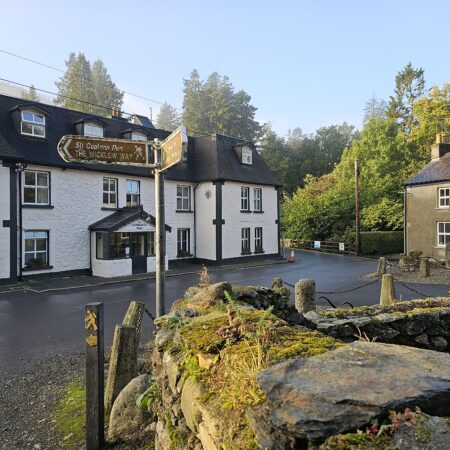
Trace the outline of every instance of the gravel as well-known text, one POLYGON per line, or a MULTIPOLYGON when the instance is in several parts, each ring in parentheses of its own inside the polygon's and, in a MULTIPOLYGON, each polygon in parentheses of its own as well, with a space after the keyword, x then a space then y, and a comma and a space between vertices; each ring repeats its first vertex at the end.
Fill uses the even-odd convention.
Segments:
POLYGON ((450 271, 444 268, 431 265, 430 270, 430 277, 423 278, 420 276, 418 268, 411 272, 406 269, 401 269, 396 266, 388 266, 387 273, 390 273, 397 279, 404 282, 430 284, 450 284, 450 271))
POLYGON ((59 446, 51 416, 57 402, 60 389, 72 381, 80 379, 84 376, 84 352, 60 354, 32 361, 19 369, 3 369, 0 374, 0 450, 24 450, 29 449, 40 450, 59 450, 59 446))

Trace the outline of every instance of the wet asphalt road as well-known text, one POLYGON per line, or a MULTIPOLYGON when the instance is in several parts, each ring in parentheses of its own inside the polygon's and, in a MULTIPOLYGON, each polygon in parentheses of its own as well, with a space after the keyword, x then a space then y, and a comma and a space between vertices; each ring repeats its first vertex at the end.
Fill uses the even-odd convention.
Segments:
MULTIPOLYGON (((10 373, 49 355, 83 351, 83 336, 84 304, 91 302, 104 302, 105 324, 105 344, 111 345, 114 325, 121 322, 131 299, 145 302, 148 308, 154 313, 155 307, 154 280, 145 280, 88 288, 42 293, 19 292, 0 294, 0 372, 6 368, 10 373)), ((273 277, 281 277, 284 281, 293 284, 301 278, 315 278, 317 291, 334 291, 355 287, 371 281, 360 277, 376 270, 377 260, 309 252, 296 252, 296 263, 241 269, 222 269, 211 273, 212 281, 228 281, 236 284, 270 286, 273 277)), ((378 302, 380 286, 379 282, 349 293, 328 296, 336 305, 348 300, 354 305, 370 305, 378 302)), ((166 278, 166 311, 174 300, 181 297, 186 288, 198 282, 198 275, 191 274, 166 278)), ((430 296, 447 295, 448 289, 447 285, 409 285, 430 296)), ((397 297, 405 300, 420 297, 407 289, 397 285, 396 289, 397 297)), ((145 317, 143 323, 143 340, 148 339, 152 332, 152 324, 149 318, 145 317)))

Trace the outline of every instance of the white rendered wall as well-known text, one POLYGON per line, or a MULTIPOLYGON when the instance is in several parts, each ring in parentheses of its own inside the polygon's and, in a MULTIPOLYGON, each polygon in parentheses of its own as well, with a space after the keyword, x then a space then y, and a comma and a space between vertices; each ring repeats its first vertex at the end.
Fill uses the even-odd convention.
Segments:
POLYGON ((216 243, 215 239, 216 233, 216 227, 213 223, 216 212, 216 186, 211 182, 206 182, 200 184, 196 189, 195 197, 196 203, 196 256, 198 258, 212 260, 216 260, 216 243))
POLYGON ((5 279, 10 277, 10 227, 3 227, 3 220, 10 220, 10 188, 9 190, 10 182, 10 168, 2 166, 0 160, 0 256, 0 280, 5 279))
POLYGON ((222 255, 223 259, 239 257, 248 255, 241 255, 241 229, 245 227, 250 227, 250 249, 253 254, 255 248, 254 243, 254 231, 255 227, 263 227, 263 244, 264 254, 271 254, 278 253, 278 226, 275 222, 277 218, 277 192, 273 186, 265 186, 231 182, 226 181, 222 188, 222 213, 225 223, 222 227, 222 255), (250 209, 253 210, 253 188, 262 188, 262 208, 265 213, 241 213, 241 187, 250 187, 250 209))
MULTIPOLYGON (((23 208, 23 230, 49 230, 49 263, 54 269, 39 271, 24 272, 24 276, 31 274, 83 269, 90 269, 89 233, 88 226, 113 213, 113 211, 102 210, 102 189, 103 177, 112 177, 118 179, 118 207, 124 207, 126 203, 126 179, 140 180, 141 202, 145 211, 155 216, 154 201, 154 183, 153 179, 97 172, 70 170, 31 165, 26 168, 32 170, 42 170, 51 172, 51 204, 54 209, 23 208)), ((189 183, 179 183, 171 181, 165 182, 166 224, 172 227, 172 232, 167 234, 167 259, 176 259, 177 247, 177 228, 191 228, 191 249, 194 244, 193 220, 193 213, 176 213, 176 184, 193 185, 189 183)), ((9 262, 9 250, 7 253, 9 262)))

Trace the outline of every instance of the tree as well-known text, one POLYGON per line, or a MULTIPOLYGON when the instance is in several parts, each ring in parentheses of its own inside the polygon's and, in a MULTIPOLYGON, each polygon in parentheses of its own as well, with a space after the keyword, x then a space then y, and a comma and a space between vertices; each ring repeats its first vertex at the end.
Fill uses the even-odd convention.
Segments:
POLYGON ((212 73, 205 82, 201 80, 196 69, 191 72, 190 79, 184 79, 183 122, 191 133, 219 133, 238 137, 252 141, 258 140, 261 135, 261 127, 255 119, 256 107, 250 104, 251 98, 244 90, 236 92, 228 77, 222 76, 216 72, 212 73))
POLYGON ((377 119, 384 120, 387 116, 387 103, 382 99, 378 99, 374 94, 371 99, 366 102, 364 109, 364 114, 363 123, 366 124, 369 120, 373 119, 377 119))
POLYGON ((94 112, 99 115, 109 115, 113 107, 120 109, 123 102, 123 92, 118 89, 111 79, 103 62, 99 59, 97 59, 92 66, 92 70, 91 74, 92 80, 92 84, 95 96, 95 103, 100 106, 94 112))
POLYGON ((413 105, 424 93, 425 88, 424 69, 420 68, 416 69, 412 67, 411 61, 396 75, 394 95, 390 97, 388 112, 388 117, 397 120, 400 126, 402 131, 408 133, 416 125, 417 121, 413 114, 413 105))
POLYGON ((55 101, 56 104, 61 105, 66 108, 105 116, 110 115, 113 106, 120 109, 123 101, 123 94, 112 81, 102 61, 100 60, 95 61, 92 67, 82 52, 76 55, 73 51, 66 62, 66 71, 59 81, 55 83, 58 89, 58 96, 55 101))
POLYGON ((155 122, 158 128, 170 131, 174 130, 181 125, 181 118, 176 108, 165 102, 161 107, 155 122))
POLYGON ((32 84, 29 89, 28 91, 22 91, 22 93, 21 97, 26 100, 39 102, 39 97, 35 88, 33 84, 32 84))

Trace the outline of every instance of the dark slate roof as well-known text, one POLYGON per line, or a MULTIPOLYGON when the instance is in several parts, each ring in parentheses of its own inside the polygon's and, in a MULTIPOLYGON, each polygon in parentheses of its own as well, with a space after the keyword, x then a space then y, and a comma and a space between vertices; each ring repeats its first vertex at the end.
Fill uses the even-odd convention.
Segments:
POLYGON ((148 117, 141 115, 134 114, 134 116, 138 119, 142 126, 148 128, 153 129, 155 128, 153 124, 148 117))
MULTIPOLYGON (((157 138, 163 141, 171 132, 157 129, 148 121, 151 126, 137 125, 121 118, 106 118, 50 105, 45 105, 0 94, 0 159, 18 161, 30 164, 122 174, 133 176, 152 177, 150 169, 131 166, 66 163, 58 154, 57 145, 62 136, 76 134, 76 124, 84 120, 97 120, 105 124, 104 138, 123 138, 124 133, 131 130, 145 131, 151 139, 157 138), (14 124, 13 111, 19 107, 37 107, 46 110, 46 139, 24 136, 20 134, 20 124, 14 124)), ((234 149, 234 145, 245 143, 243 140, 221 135, 212 135, 203 137, 189 137, 187 156, 187 161, 169 169, 166 176, 170 180, 191 182, 210 181, 229 181, 280 186, 281 184, 267 166, 257 151, 253 149, 253 166, 242 165, 234 149)), ((141 120, 144 116, 136 116, 141 120)))
MULTIPOLYGON (((132 222, 137 219, 147 220, 154 225, 156 225, 155 217, 144 211, 143 211, 142 207, 129 207, 123 208, 100 220, 89 226, 88 229, 92 231, 99 231, 112 232, 132 222)), ((171 232, 171 227, 166 224, 165 226, 167 231, 171 232)))
POLYGON ((280 182, 270 170, 263 159, 250 142, 241 139, 223 135, 218 134, 210 136, 195 137, 195 150, 197 163, 195 167, 195 175, 196 181, 215 180, 224 180, 257 184, 281 186, 280 182), (249 144, 253 149, 253 160, 252 165, 248 165, 242 164, 238 155, 234 148, 238 144, 249 144), (211 158, 209 154, 216 149, 216 158, 211 158))
POLYGON ((405 186, 411 185, 426 184, 439 182, 450 181, 450 153, 445 154, 445 155, 438 159, 433 160, 430 162, 420 171, 411 179, 404 183, 405 186))

